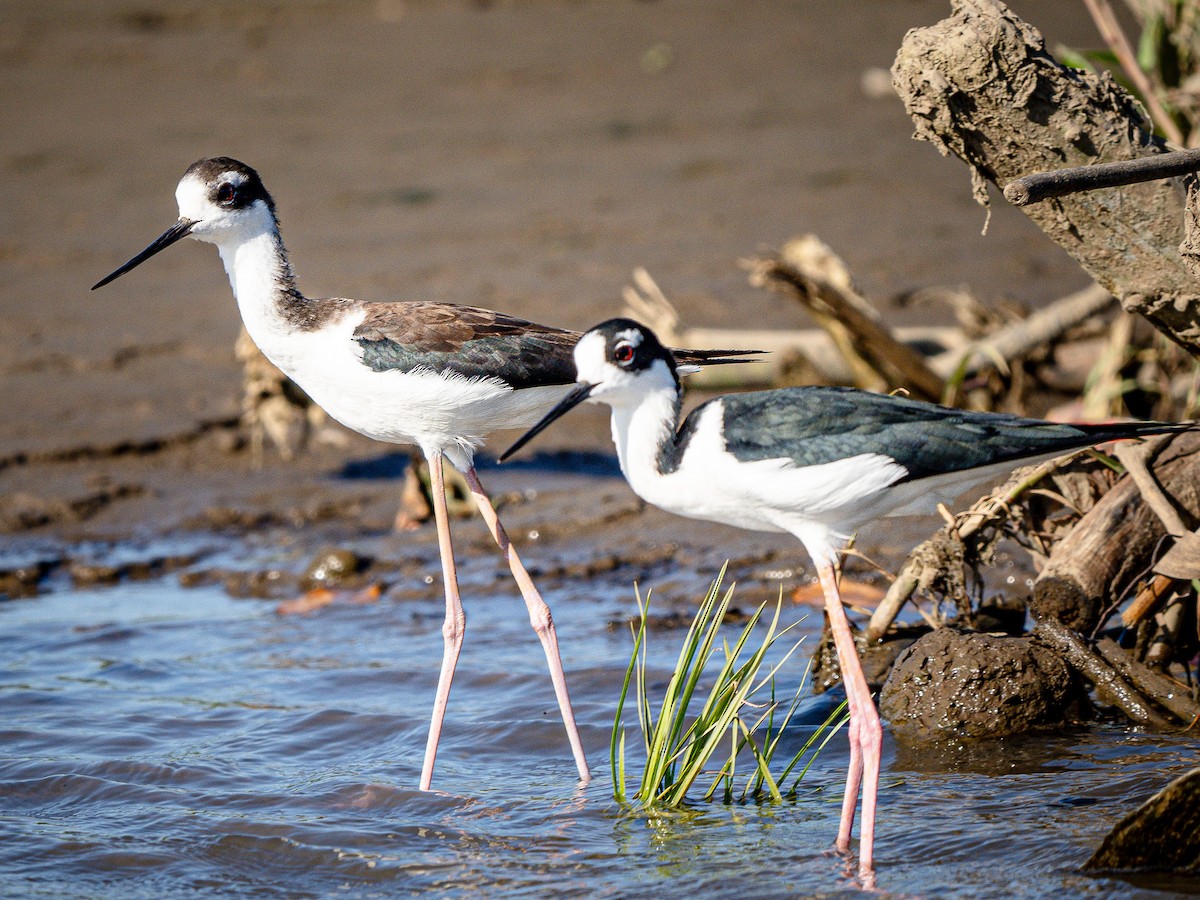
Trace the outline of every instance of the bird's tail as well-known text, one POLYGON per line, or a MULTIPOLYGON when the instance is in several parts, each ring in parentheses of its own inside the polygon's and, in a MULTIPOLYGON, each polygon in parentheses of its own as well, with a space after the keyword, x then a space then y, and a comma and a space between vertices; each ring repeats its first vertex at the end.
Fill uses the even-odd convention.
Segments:
POLYGON ((753 349, 719 349, 705 350, 683 349, 675 349, 671 351, 680 367, 732 364, 764 361, 759 359, 746 359, 741 357, 762 355, 769 351, 753 349))
POLYGON ((1126 439, 1184 432, 1200 428, 1200 422, 1185 422, 1173 423, 1154 421, 1132 421, 1130 422, 1093 423, 1071 423, 1072 427, 1084 432, 1096 444, 1126 439))

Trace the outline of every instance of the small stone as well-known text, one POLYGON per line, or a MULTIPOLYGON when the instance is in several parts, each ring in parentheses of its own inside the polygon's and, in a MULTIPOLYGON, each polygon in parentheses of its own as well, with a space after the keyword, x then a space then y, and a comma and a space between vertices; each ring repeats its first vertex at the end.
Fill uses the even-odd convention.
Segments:
POLYGON ((294 592, 296 588, 296 580, 294 576, 277 569, 232 573, 224 578, 224 588, 234 598, 278 599, 294 592))
POLYGON ((67 568, 73 584, 77 587, 87 587, 97 585, 112 585, 118 583, 124 575, 122 568, 118 566, 106 564, 80 562, 76 561, 69 564, 67 568))
POLYGON ((44 559, 0 570, 0 599, 8 599, 30 597, 37 595, 40 582, 62 561, 56 559, 44 559))
POLYGON ((342 584, 366 568, 367 561, 352 551, 344 548, 324 549, 315 556, 306 569, 301 579, 301 585, 306 591, 320 587, 329 588, 342 584))

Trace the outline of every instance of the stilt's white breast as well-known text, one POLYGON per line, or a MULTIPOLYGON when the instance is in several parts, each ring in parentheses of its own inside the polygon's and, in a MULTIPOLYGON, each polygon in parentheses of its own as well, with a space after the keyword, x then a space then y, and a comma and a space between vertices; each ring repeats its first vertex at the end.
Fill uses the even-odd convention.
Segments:
POLYGON ((352 335, 367 313, 361 305, 350 303, 312 330, 301 329, 284 317, 277 302, 279 260, 278 237, 270 232, 233 245, 219 245, 247 331, 264 354, 337 421, 371 438, 387 442, 416 444, 427 452, 444 451, 456 465, 469 464, 472 452, 491 431, 531 426, 572 388, 569 384, 514 390, 498 378, 471 378, 428 370, 377 371, 362 362, 362 349, 352 335))
POLYGON ((677 472, 660 477, 661 488, 684 499, 686 503, 704 511, 706 517, 717 517, 748 528, 793 531, 791 524, 801 519, 833 524, 843 517, 846 510, 860 505, 908 473, 887 456, 863 454, 823 464, 799 466, 789 458, 740 460, 727 449, 723 434, 724 405, 717 401, 704 409, 677 472))
POLYGON ((877 454, 863 454, 819 465, 799 466, 790 458, 740 460, 727 448, 723 432, 724 405, 718 400, 703 408, 676 470, 664 473, 660 468, 655 423, 663 419, 663 409, 655 410, 652 397, 631 409, 613 409, 614 432, 626 477, 636 493, 651 504, 680 515, 727 524, 751 530, 792 533, 802 540, 815 557, 852 532, 863 522, 863 514, 886 495, 888 487, 906 475, 906 470, 888 457, 877 454))

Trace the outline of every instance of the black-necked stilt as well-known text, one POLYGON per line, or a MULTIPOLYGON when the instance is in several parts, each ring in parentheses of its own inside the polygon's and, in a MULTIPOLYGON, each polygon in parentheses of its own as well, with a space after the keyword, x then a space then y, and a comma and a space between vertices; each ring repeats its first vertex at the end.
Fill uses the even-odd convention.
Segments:
MULTIPOLYGON (((443 458, 462 472, 524 598, 532 624, 545 650, 556 695, 580 777, 590 777, 571 707, 551 614, 522 564, 479 481, 473 462, 474 451, 491 431, 529 426, 570 390, 575 378, 572 351, 579 333, 543 326, 490 310, 429 302, 379 303, 337 298, 312 300, 300 294, 279 230, 274 203, 255 170, 234 158, 202 159, 189 167, 176 188, 180 220, 140 253, 92 287, 102 287, 184 237, 216 244, 248 332, 264 354, 334 418, 366 436, 382 441, 417 444, 429 460, 446 600, 444 653, 420 782, 422 790, 429 787, 450 688, 465 629, 446 511, 443 458)), ((727 362, 742 351, 680 351, 682 361, 694 364, 727 362)))
POLYGON ((622 470, 632 489, 649 503, 678 514, 759 531, 792 533, 813 557, 822 587, 850 708, 850 766, 837 843, 838 850, 848 850, 860 785, 863 795, 859 866, 863 875, 873 872, 873 841, 882 731, 839 595, 835 563, 846 538, 876 517, 933 512, 939 502, 950 502, 970 487, 1032 459, 1049 457, 1110 440, 1178 430, 1188 426, 1141 423, 1106 425, 1065 425, 1007 415, 963 411, 912 400, 841 388, 792 388, 724 396, 702 403, 679 424, 681 391, 675 360, 648 329, 629 319, 613 319, 585 332, 574 351, 579 386, 499 458, 505 459, 561 415, 585 400, 610 404, 612 434, 622 470))

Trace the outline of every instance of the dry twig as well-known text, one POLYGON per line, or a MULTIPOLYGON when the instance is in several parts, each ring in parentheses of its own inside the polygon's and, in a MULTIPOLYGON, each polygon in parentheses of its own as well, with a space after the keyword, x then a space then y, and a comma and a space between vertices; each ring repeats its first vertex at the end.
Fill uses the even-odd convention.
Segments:
POLYGON ((1008 182, 1003 189, 1004 196, 1012 204, 1020 207, 1075 193, 1122 186, 1182 176, 1200 170, 1200 149, 1189 149, 1119 161, 1063 168, 1029 174, 1008 182))

